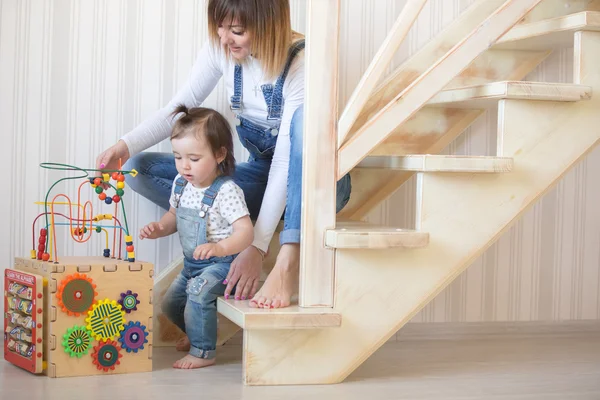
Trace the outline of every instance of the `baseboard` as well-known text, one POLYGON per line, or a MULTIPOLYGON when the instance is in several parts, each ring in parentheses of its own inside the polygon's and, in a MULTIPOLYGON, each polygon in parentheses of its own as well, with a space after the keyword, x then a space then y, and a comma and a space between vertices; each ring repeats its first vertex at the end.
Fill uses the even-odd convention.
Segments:
POLYGON ((600 320, 574 320, 570 321, 542 321, 502 322, 476 322, 454 323, 408 323, 389 341, 459 340, 465 340, 474 339, 481 340, 511 337, 541 337, 570 336, 600 334, 600 320))

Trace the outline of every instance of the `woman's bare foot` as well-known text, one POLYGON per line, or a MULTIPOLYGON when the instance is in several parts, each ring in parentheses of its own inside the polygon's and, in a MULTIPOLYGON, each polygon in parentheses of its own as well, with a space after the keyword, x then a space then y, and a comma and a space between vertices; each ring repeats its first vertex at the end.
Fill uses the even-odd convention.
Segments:
POLYGON ((188 337, 186 336, 183 337, 177 340, 176 345, 176 350, 179 351, 189 351, 190 349, 191 344, 188 337))
POLYGON ((300 244, 284 244, 281 248, 277 258, 275 266, 268 276, 263 286, 250 301, 250 306, 256 308, 281 308, 289 306, 291 298, 298 290, 299 265, 300 255, 300 244))
POLYGON ((215 358, 211 359, 205 359, 196 357, 189 354, 184 357, 173 364, 173 367, 179 369, 193 369, 206 367, 215 364, 216 360, 215 358))

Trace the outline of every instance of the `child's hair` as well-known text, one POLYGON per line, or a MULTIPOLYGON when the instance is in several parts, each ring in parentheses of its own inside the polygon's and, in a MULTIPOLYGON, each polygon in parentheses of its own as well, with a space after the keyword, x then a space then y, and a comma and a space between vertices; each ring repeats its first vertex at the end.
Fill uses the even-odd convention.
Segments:
POLYGON ((222 175, 233 175, 235 168, 235 162, 233 150, 233 140, 231 128, 226 119, 218 112, 212 109, 200 107, 188 109, 185 105, 178 105, 171 115, 174 117, 182 112, 184 115, 176 121, 173 127, 171 135, 171 139, 179 138, 189 135, 193 135, 199 139, 203 137, 207 140, 215 157, 218 157, 224 147, 226 151, 225 159, 219 165, 222 175))
POLYGON ((220 38, 218 34, 218 28, 226 19, 237 20, 252 37, 252 54, 259 58, 265 74, 265 79, 274 79, 281 73, 285 65, 292 42, 302 36, 293 31, 291 26, 290 7, 289 0, 208 0, 208 11, 209 37, 216 46, 220 46, 220 38))

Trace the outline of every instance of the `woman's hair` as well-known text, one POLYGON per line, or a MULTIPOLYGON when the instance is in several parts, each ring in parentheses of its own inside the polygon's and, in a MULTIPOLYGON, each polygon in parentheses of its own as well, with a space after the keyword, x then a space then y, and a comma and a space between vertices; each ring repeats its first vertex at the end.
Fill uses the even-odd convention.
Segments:
POLYGON ((232 175, 235 169, 235 162, 233 148, 233 139, 230 125, 224 117, 218 112, 212 109, 199 107, 189 109, 184 105, 178 105, 171 115, 174 117, 182 112, 184 115, 176 121, 173 127, 171 135, 171 139, 180 138, 190 135, 194 135, 198 139, 205 137, 211 149, 213 154, 216 158, 221 154, 223 147, 226 151, 225 158, 219 165, 222 175, 232 175))
POLYGON ((208 21, 210 38, 216 46, 220 46, 220 38, 218 34, 218 28, 226 21, 237 21, 251 37, 251 54, 260 61, 266 79, 274 79, 281 73, 285 65, 292 42, 302 35, 292 32, 289 0, 208 0, 208 21))

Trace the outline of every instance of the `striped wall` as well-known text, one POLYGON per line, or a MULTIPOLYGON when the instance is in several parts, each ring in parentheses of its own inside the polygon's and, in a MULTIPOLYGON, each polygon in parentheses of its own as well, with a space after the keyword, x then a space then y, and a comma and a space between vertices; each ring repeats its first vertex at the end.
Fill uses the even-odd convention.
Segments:
MULTIPOLYGON (((15 256, 27 256, 31 247, 31 222, 42 209, 33 203, 43 199, 50 183, 69 174, 40 168, 42 162, 64 163, 85 168, 93 167, 96 155, 166 102, 185 81, 197 53, 207 36, 204 12, 205 0, 0 0, 0 159, 4 160, 3 176, 4 188, 0 201, 2 224, 0 231, 0 267, 10 267, 15 256)), ((577 166, 464 274, 414 318, 414 322, 508 321, 600 319, 600 186, 596 175, 600 170, 600 149, 577 166)), ((340 93, 343 106, 404 5, 405 0, 343 0, 340 93)), ((393 61, 396 66, 415 52, 471 4, 473 0, 430 0, 393 61)), ((492 108, 446 150, 448 154, 494 154, 496 115, 492 108)), ((410 183, 368 217, 373 222, 408 225, 414 220, 414 181, 410 183)), ((529 80, 568 82, 572 74, 572 48, 556 53, 530 75, 529 80)), ((177 237, 137 243, 137 256, 156 264, 158 271, 180 252, 177 237)), ((161 215, 159 209, 129 191, 125 196, 129 226, 133 232, 161 215)), ((98 254, 103 245, 97 238, 87 245, 76 244, 63 233, 59 240, 59 254, 84 255, 98 254)), ((305 29, 305 0, 292 0, 293 26, 300 31, 305 29)), ((224 93, 220 85, 204 104, 218 109, 231 118, 224 93)), ((74 197, 77 188, 65 183, 60 190, 74 197)), ((169 151, 169 143, 156 145, 153 150, 169 151)), ((245 158, 244 150, 237 144, 236 157, 245 158)))

